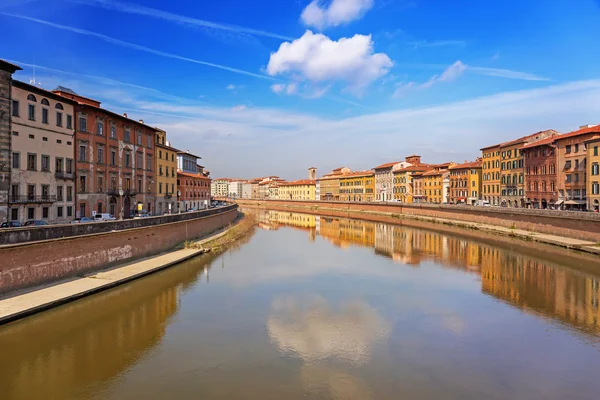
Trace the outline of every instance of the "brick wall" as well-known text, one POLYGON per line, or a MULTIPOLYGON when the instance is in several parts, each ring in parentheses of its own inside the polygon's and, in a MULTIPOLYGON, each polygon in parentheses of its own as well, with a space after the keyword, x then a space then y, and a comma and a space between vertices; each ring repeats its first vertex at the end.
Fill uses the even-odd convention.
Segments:
POLYGON ((381 203, 352 203, 321 201, 289 201, 275 200, 265 201, 238 199, 237 203, 242 206, 246 204, 253 205, 263 205, 267 208, 274 206, 295 207, 300 212, 304 209, 335 209, 347 212, 362 212, 366 211, 387 213, 401 215, 422 216, 480 223, 528 230, 534 232, 551 234, 591 241, 600 242, 600 214, 594 213, 545 210, 516 209, 510 208, 440 205, 428 205, 381 203))
POLYGON ((211 232, 232 223, 238 216, 236 206, 219 209, 217 213, 190 213, 194 218, 157 225, 118 231, 14 245, 0 247, 0 293, 37 285, 87 273, 129 261, 165 252, 186 241, 211 232))
POLYGON ((7 205, 9 189, 10 165, 10 150, 11 128, 10 97, 11 98, 10 84, 12 75, 10 72, 0 69, 0 222, 6 221, 8 210, 7 205))

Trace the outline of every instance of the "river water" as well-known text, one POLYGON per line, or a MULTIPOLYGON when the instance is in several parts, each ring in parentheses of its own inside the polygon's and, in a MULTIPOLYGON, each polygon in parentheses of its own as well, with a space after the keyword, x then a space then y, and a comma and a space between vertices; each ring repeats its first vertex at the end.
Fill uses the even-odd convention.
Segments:
POLYGON ((497 241, 476 232, 438 233, 421 227, 271 211, 259 211, 259 229, 222 255, 204 256, 134 282, 31 317, 0 327, 0 399, 403 399, 600 399, 600 278, 592 272, 600 270, 596 258, 506 239, 497 241))

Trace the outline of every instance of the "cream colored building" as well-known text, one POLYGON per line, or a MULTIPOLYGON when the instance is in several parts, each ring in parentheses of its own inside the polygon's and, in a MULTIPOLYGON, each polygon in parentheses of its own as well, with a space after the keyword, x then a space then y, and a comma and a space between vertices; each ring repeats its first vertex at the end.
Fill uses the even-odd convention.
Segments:
POLYGON ((283 182, 279 183, 278 199, 283 200, 316 200, 316 180, 298 180, 300 181, 287 182, 283 182))
POLYGON ((75 191, 74 136, 74 110, 75 102, 35 86, 18 81, 13 81, 12 92, 13 107, 12 112, 11 177, 9 200, 9 219, 24 222, 30 220, 43 220, 49 223, 68 223, 75 218, 75 191))

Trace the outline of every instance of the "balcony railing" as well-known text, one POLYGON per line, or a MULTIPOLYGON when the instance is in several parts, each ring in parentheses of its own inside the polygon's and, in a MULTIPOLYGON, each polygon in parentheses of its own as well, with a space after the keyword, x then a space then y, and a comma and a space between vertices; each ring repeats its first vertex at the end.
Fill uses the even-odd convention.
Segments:
POLYGON ((164 197, 166 199, 170 199, 172 197, 172 193, 166 193, 164 197))
POLYGON ((135 196, 137 195, 137 191, 133 189, 125 189, 123 193, 124 196, 135 196))
POLYGON ((56 171, 55 174, 55 178, 58 179, 73 180, 74 178, 74 174, 72 173, 68 173, 61 171, 56 171))
POLYGON ((44 195, 39 196, 29 195, 20 195, 18 196, 10 196, 10 202, 13 204, 41 203, 54 203, 56 200, 56 196, 44 195))
POLYGON ((107 195, 112 196, 119 196, 119 190, 115 188, 111 188, 106 191, 107 195))

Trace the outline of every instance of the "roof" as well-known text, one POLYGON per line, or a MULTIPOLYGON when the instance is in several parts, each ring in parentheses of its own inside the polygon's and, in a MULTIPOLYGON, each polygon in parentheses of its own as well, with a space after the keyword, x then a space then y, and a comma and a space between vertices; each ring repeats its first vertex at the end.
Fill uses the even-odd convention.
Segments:
POLYGON ((520 143, 526 141, 526 140, 536 136, 544 133, 551 132, 558 134, 559 132, 549 129, 551 130, 547 130, 541 131, 512 140, 505 142, 485 147, 480 149, 480 150, 484 150, 489 149, 496 147, 503 147, 520 143))
POLYGON ((199 159, 203 158, 199 156, 193 154, 188 151, 185 151, 177 150, 177 154, 180 155, 188 155, 192 157, 194 157, 198 159, 199 159))
POLYGON ((452 170, 463 169, 482 168, 482 161, 483 160, 479 159, 477 160, 472 162, 468 162, 460 164, 453 165, 448 168, 452 170))
POLYGON ((374 170, 381 169, 383 169, 392 167, 397 164, 401 162, 399 161, 395 161, 397 162, 391 162, 383 164, 380 165, 374 168, 374 170))
POLYGON ((58 85, 53 91, 63 92, 66 93, 82 97, 71 89, 58 85))
POLYGON ((76 101, 69 99, 37 86, 32 85, 18 80, 12 80, 12 86, 20 88, 29 91, 34 92, 61 102, 66 103, 73 105, 79 104, 76 101))
POLYGON ((316 183, 316 181, 315 180, 311 180, 305 179, 307 180, 302 180, 287 182, 283 182, 279 183, 279 186, 289 186, 308 185, 315 185, 316 183))
POLYGON ((22 68, 15 64, 10 63, 7 61, 0 59, 0 69, 2 69, 8 71, 12 73, 16 72, 18 70, 22 70, 22 68))
POLYGON ((211 178, 209 178, 200 173, 195 174, 191 173, 184 172, 180 170, 178 170, 177 174, 179 175, 177 176, 190 177, 192 178, 207 179, 207 180, 211 178))
POLYGON ((368 170, 370 171, 357 171, 344 174, 340 175, 340 179, 355 177, 363 176, 367 176, 374 175, 374 171, 368 170))
POLYGON ((416 165, 412 165, 395 171, 396 173, 407 172, 422 172, 426 171, 431 167, 427 164, 418 164, 416 165))
POLYGON ((422 175, 425 176, 435 176, 442 175, 447 171, 435 170, 430 170, 428 171, 423 173, 422 175))
POLYGON ((567 133, 562 135, 558 138, 556 138, 556 140, 560 140, 586 134, 595 133, 600 133, 600 125, 595 125, 593 126, 587 126, 578 130, 567 133))
POLYGON ((523 149, 533 148, 536 147, 546 145, 550 145, 562 135, 557 135, 559 136, 552 136, 542 140, 525 144, 522 148, 523 149))

